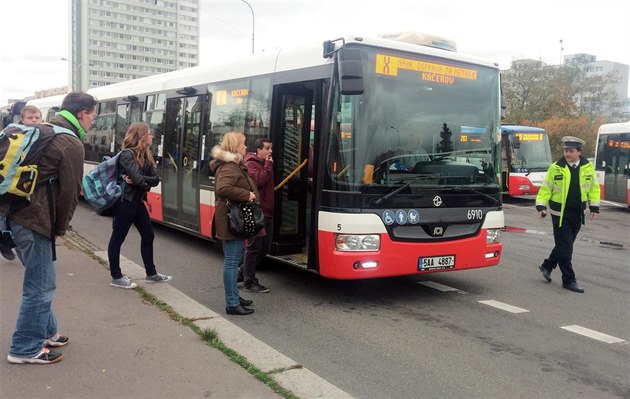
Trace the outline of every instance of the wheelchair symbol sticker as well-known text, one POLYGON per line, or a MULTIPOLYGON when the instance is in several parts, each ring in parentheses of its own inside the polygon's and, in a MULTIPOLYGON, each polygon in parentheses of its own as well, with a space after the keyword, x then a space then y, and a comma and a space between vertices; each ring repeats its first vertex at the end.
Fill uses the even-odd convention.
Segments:
POLYGON ((383 220, 386 225, 392 225, 395 221, 394 216, 395 216, 393 211, 389 210, 385 210, 382 216, 382 218, 383 220))

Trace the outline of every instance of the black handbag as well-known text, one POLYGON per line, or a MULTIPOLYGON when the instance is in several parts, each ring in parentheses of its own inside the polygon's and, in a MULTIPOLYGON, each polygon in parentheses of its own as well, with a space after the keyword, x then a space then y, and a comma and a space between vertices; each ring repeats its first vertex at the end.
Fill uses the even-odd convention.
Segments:
POLYGON ((259 233, 264 227, 264 215, 261 207, 259 203, 254 201, 242 202, 231 202, 227 201, 228 230, 233 234, 239 237, 246 238, 252 237, 259 233))
MULTIPOLYGON (((243 238, 247 238, 252 237, 259 233, 264 227, 264 216, 261 205, 257 201, 234 202, 226 201, 228 221, 228 231, 236 236, 243 238)), ((247 175, 243 173, 244 177, 250 186, 250 191, 253 191, 247 175)))

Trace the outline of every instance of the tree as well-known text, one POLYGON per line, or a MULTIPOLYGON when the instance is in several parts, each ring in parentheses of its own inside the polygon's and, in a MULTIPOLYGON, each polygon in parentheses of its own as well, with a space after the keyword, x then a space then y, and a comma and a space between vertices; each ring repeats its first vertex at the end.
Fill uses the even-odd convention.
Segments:
POLYGON ((441 139, 436 146, 436 152, 439 153, 453 152, 454 148, 452 140, 452 132, 445 122, 439 135, 440 135, 441 139))
POLYGON ((591 120, 604 115, 607 110, 616 106, 616 95, 613 85, 618 79, 613 73, 596 76, 587 76, 586 72, 578 66, 558 66, 548 65, 540 61, 527 60, 513 61, 511 69, 502 73, 502 89, 507 103, 506 122, 521 124, 523 120, 536 121, 542 121, 553 118, 564 118, 586 116, 591 120))
POLYGON ((557 160, 562 157, 563 152, 561 139, 565 136, 574 136, 582 139, 587 143, 583 146, 582 155, 586 157, 590 157, 594 156, 597 133, 599 126, 604 123, 604 119, 598 118, 591 120, 584 115, 576 118, 551 118, 545 121, 537 123, 533 121, 524 121, 523 124, 534 125, 544 129, 548 132, 553 159, 557 160))

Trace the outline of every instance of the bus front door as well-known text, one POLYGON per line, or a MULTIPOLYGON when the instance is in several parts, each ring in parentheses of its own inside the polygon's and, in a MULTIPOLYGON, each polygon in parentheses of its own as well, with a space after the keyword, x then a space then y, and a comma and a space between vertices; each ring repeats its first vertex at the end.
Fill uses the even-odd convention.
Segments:
POLYGON ((272 254, 279 256, 286 255, 292 257, 285 259, 305 268, 307 259, 307 217, 308 165, 303 163, 308 159, 309 149, 313 95, 309 89, 286 86, 279 86, 274 96, 276 100, 273 107, 272 124, 272 139, 274 146, 275 176, 277 187, 275 194, 274 225, 275 234, 272 254), (285 183, 280 183, 290 176, 285 183))
POLYGON ((162 189, 163 213, 164 221, 199 233, 200 226, 199 219, 199 140, 202 129, 202 118, 204 106, 204 96, 193 96, 189 97, 171 98, 167 100, 164 124, 162 178, 162 189))
MULTIPOLYGON (((613 201, 628 204, 628 183, 630 163, 630 140, 626 140, 622 138, 619 142, 618 151, 618 155, 616 158, 617 163, 613 165, 613 173, 611 173, 611 182, 613 187, 610 191, 612 195, 607 198, 613 201)), ((608 190, 605 190, 605 194, 608 194, 608 190)))

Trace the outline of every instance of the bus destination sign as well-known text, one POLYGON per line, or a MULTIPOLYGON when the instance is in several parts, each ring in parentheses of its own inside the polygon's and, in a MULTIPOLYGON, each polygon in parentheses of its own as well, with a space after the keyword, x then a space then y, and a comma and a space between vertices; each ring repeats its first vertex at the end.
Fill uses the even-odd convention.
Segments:
POLYGON ((441 84, 454 84, 457 79, 477 80, 477 70, 464 68, 423 61, 380 54, 376 54, 376 59, 375 72, 378 74, 393 76, 398 76, 399 70, 405 70, 416 71, 420 73, 420 79, 424 81, 428 81, 441 84))

